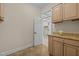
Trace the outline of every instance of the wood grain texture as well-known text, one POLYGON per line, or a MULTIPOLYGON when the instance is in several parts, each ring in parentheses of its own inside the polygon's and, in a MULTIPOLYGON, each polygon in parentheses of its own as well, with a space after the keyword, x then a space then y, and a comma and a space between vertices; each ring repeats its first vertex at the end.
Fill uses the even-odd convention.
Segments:
POLYGON ((53 46, 53 55, 56 56, 63 56, 63 43, 58 41, 53 40, 52 44, 53 43, 51 46, 53 46))
POLYGON ((2 3, 0 3, 0 15, 3 19, 4 15, 4 4, 2 3))
MULTIPOLYGON (((52 44, 50 44, 50 47, 52 47, 51 51, 52 50, 54 51, 50 53, 54 56, 79 56, 79 41, 75 40, 73 40, 66 38, 65 39, 60 37, 52 36, 52 41, 51 39, 52 43, 51 41, 52 44)), ((50 51, 49 50, 49 52, 50 52, 50 51)))
POLYGON ((67 20, 76 19, 78 17, 77 12, 78 14, 77 9, 77 3, 64 3, 63 6, 63 20, 67 20))
POLYGON ((53 8, 53 15, 52 16, 53 20, 51 21, 56 22, 61 22, 62 20, 62 15, 63 17, 62 12, 62 4, 60 4, 56 6, 53 8))
POLYGON ((50 45, 52 45, 52 36, 48 36, 48 45, 49 55, 53 55, 53 51, 52 48, 54 48, 50 45))
POLYGON ((64 47, 64 56, 76 56, 77 54, 77 47, 70 45, 65 44, 64 47))
POLYGON ((64 39, 64 43, 71 45, 78 46, 79 48, 79 41, 74 40, 64 39))

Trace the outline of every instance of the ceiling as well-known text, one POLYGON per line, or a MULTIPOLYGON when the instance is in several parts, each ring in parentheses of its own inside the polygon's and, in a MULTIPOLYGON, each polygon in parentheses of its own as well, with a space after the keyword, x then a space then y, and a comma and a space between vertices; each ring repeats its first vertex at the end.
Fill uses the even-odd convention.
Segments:
POLYGON ((51 3, 30 3, 31 5, 36 7, 37 8, 41 9, 45 7, 49 4, 51 3))

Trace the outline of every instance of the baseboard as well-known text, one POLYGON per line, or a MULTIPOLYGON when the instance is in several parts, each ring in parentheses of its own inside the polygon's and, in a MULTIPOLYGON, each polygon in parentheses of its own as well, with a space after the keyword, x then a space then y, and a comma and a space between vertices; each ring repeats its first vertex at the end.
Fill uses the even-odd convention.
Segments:
POLYGON ((14 49, 8 50, 9 51, 0 52, 0 56, 6 56, 16 52, 24 49, 30 47, 32 47, 32 44, 30 44, 20 47, 18 47, 14 49))

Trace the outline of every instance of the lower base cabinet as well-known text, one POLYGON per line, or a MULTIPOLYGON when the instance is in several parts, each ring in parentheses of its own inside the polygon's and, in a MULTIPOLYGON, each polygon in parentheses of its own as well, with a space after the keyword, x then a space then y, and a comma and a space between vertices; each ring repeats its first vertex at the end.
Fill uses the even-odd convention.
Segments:
POLYGON ((49 55, 52 56, 53 55, 52 46, 51 47, 52 43, 52 36, 49 35, 48 38, 48 43, 49 47, 48 45, 49 50, 48 48, 49 52, 49 55))
POLYGON ((77 55, 77 47, 66 44, 64 44, 64 56, 73 56, 77 55))
POLYGON ((62 57, 63 53, 63 43, 58 41, 53 40, 52 47, 53 45, 53 56, 60 56, 61 55, 62 57))
POLYGON ((50 48, 49 48, 49 53, 51 53, 52 56, 79 56, 79 41, 71 40, 68 39, 66 40, 66 39, 63 39, 58 37, 52 37, 52 39, 47 40, 50 41, 48 46, 50 46, 50 48), (50 43, 51 42, 51 44, 50 43), (50 51, 50 50, 52 50, 50 51), (62 40, 63 40, 63 41, 62 40), (64 40, 65 40, 65 41, 64 40), (50 48, 51 48, 51 49, 50 48))

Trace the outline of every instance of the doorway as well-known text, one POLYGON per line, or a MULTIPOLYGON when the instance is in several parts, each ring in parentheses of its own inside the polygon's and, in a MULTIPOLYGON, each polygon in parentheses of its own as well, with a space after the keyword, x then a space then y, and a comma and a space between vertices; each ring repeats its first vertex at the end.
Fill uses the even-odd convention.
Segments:
POLYGON ((33 46, 36 46, 42 44, 42 35, 43 37, 42 32, 43 32, 42 29, 42 20, 38 17, 39 18, 35 18, 34 21, 34 37, 33 42, 33 46))

